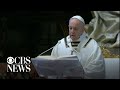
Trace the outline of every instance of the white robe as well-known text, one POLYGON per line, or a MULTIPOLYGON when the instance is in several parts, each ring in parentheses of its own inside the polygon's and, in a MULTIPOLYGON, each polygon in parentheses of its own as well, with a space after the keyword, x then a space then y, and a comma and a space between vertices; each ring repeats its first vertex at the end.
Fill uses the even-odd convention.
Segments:
POLYGON ((81 63, 83 67, 85 73, 84 78, 87 79, 104 79, 105 77, 105 67, 104 58, 103 58, 101 50, 97 43, 94 39, 91 39, 87 45, 85 46, 87 47, 84 47, 89 38, 88 39, 88 35, 85 33, 83 33, 80 37, 79 41, 80 41, 76 50, 72 48, 71 43, 71 41, 70 36, 67 36, 67 44, 70 46, 68 47, 65 46, 64 38, 58 41, 58 42, 55 46, 52 51, 51 56, 53 56, 57 57, 67 55, 71 55, 73 51, 73 54, 77 56, 81 63))

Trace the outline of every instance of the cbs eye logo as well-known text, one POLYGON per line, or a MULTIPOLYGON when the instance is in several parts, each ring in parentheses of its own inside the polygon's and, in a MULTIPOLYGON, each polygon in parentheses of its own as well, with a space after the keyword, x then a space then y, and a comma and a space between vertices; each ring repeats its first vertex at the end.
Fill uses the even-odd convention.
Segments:
POLYGON ((7 60, 8 65, 9 64, 13 64, 14 62, 14 58, 12 57, 8 57, 7 60))

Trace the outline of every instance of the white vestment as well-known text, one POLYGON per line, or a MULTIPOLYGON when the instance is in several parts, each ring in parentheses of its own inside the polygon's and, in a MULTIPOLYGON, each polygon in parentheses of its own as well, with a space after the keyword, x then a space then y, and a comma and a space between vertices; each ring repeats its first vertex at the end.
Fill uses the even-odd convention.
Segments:
POLYGON ((92 39, 88 42, 89 39, 87 34, 84 32, 80 37, 79 42, 80 40, 80 42, 75 50, 71 45, 71 41, 70 36, 67 36, 67 43, 69 46, 70 47, 66 47, 65 43, 64 38, 58 41, 58 42, 55 46, 52 51, 51 56, 57 57, 61 56, 70 55, 72 54, 77 56, 83 67, 85 73, 84 78, 87 79, 104 79, 105 77, 105 67, 104 58, 103 58, 101 50, 97 43, 94 39, 92 39), (86 44, 87 42, 87 46, 86 44))

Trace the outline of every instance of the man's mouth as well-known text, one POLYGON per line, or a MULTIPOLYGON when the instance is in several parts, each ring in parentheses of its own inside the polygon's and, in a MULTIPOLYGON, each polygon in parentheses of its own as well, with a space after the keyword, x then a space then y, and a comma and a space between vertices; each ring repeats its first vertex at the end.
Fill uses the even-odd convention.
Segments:
POLYGON ((70 36, 74 36, 76 35, 72 35, 70 36))
POLYGON ((71 37, 74 37, 76 35, 71 35, 71 37))

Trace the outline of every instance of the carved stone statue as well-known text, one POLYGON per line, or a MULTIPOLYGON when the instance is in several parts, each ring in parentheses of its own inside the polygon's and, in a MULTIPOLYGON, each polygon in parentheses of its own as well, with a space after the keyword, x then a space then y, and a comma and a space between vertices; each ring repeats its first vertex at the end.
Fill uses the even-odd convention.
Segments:
POLYGON ((90 36, 91 37, 95 39, 100 45, 101 46, 107 47, 110 48, 114 48, 118 47, 116 48, 120 47, 120 11, 92 11, 92 14, 94 18, 90 21, 89 26, 87 31, 90 36))

